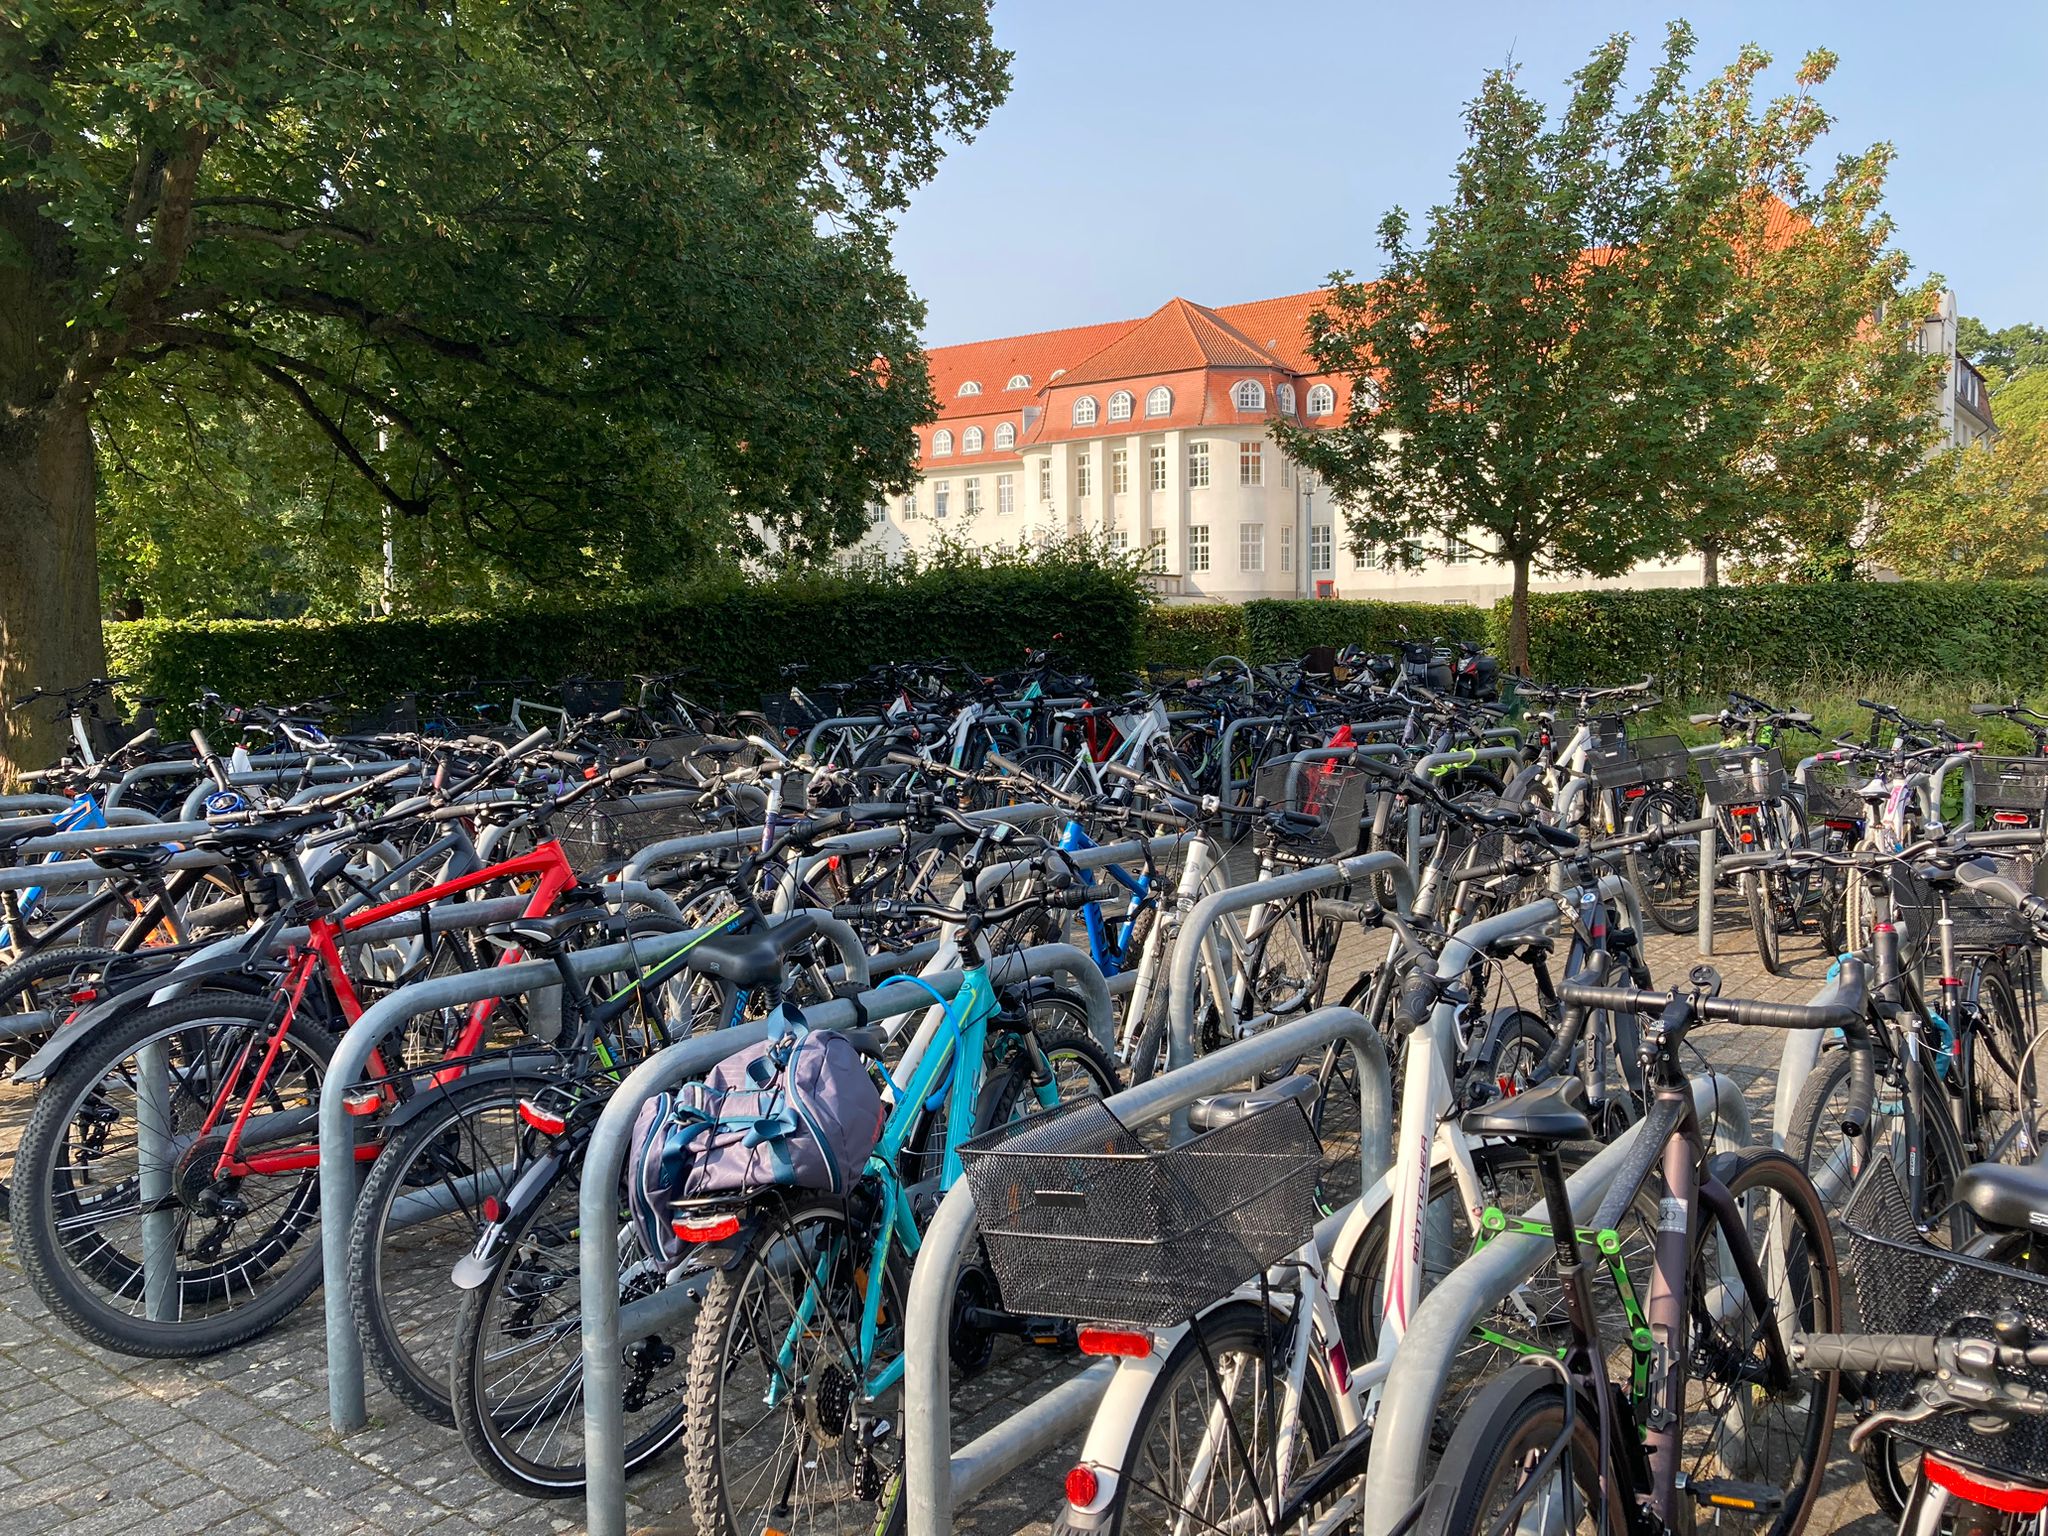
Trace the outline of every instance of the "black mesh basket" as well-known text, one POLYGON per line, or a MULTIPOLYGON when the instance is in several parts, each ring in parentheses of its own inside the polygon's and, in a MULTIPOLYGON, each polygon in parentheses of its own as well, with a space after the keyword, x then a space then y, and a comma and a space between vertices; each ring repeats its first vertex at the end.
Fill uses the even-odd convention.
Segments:
POLYGON ((1971 759, 1970 768, 1974 806, 1980 822, 1996 812, 2025 813, 2033 825, 2039 825, 2044 811, 2048 811, 2048 758, 1978 756, 1971 759))
POLYGON ((622 706, 627 686, 621 681, 577 677, 565 681, 560 688, 563 706, 570 717, 580 719, 603 714, 622 706))
POLYGON ((1254 783, 1254 800, 1272 809, 1315 818, 1316 827, 1286 830, 1280 852, 1304 861, 1322 861, 1354 852, 1359 844, 1360 825, 1370 785, 1364 772, 1330 759, 1302 760, 1285 757, 1259 768, 1254 783))
POLYGON ((1683 781, 1689 773, 1689 754, 1681 738, 1669 735, 1598 740, 1588 749, 1587 776, 1597 789, 1621 789, 1683 781))
MULTIPOLYGON (((2019 913, 1968 890, 1960 889, 1948 893, 1947 907, 1953 926, 1954 943, 1960 951, 1977 952, 2023 947, 2033 943, 2032 926, 2019 913)), ((2000 873, 2016 882, 2023 890, 2038 891, 2039 873, 2034 855, 2024 853, 2016 856, 1988 856, 2000 873)))
POLYGON ((1805 813, 1809 828, 1820 828, 1826 822, 1853 823, 1859 828, 1868 816, 1869 807, 1856 788, 1833 772, 1825 772, 1817 767, 1810 773, 1805 785, 1805 813))
MULTIPOLYGON (((2016 1313, 2037 1337, 2048 1337, 2048 1278, 1936 1248, 1922 1240, 1912 1227, 1909 1199, 1888 1156, 1878 1155, 1860 1181, 1845 1208, 1844 1270, 1860 1313, 1860 1326, 1865 1332, 1991 1338, 1993 1321, 2000 1313, 2016 1313)), ((1955 1456, 1998 1475, 2035 1483, 2048 1475, 2048 1421, 2025 1417, 1992 1434, 1979 1433, 1970 1415, 1959 1411, 1892 1430, 1901 1438, 1934 1451, 1955 1456)), ((1910 1373, 1874 1373, 1865 1377, 1865 1399, 1872 1410, 1902 1409, 1915 1403, 1914 1378, 1910 1373)), ((2048 1392, 2048 1368, 2032 1368, 2027 1385, 2048 1392)))
POLYGON ((1288 1100, 1162 1151, 1151 1151, 1098 1099, 1075 1102, 979 1138, 962 1149, 965 1176, 975 1199, 982 1237, 1009 1311, 1155 1328, 1182 1322, 1308 1242, 1319 1215, 1314 1193, 1321 1164, 1320 1145, 1300 1105, 1288 1100))
POLYGON ((1774 748, 1737 748, 1713 754, 1703 760, 1701 772, 1703 789, 1708 803, 1717 807, 1759 804, 1783 799, 1788 781, 1782 759, 1774 748))

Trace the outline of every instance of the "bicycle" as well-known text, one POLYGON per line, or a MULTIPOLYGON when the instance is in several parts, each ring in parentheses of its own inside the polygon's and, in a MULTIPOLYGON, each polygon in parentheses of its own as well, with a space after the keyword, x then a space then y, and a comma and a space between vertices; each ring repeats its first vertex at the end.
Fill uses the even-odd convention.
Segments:
POLYGON ((1656 1095, 1637 1142, 1592 1218, 1579 1225, 1565 1183, 1561 1149, 1594 1134, 1574 1078, 1466 1112, 1467 1134, 1501 1137, 1533 1150, 1541 1171, 1547 1221, 1486 1213, 1489 1228, 1549 1236, 1566 1301, 1567 1339, 1560 1355, 1541 1354, 1494 1379, 1461 1416, 1423 1500, 1417 1529, 1438 1536, 1497 1532, 1503 1527, 1653 1532, 1688 1527, 1696 1512, 1732 1526, 1790 1536, 1801 1528, 1820 1488, 1840 1383, 1835 1371, 1800 1370, 1788 1349, 1787 1321, 1809 1334, 1830 1331, 1841 1313, 1834 1243, 1819 1196, 1796 1162, 1761 1147, 1709 1158, 1680 1052, 1690 1029, 1709 1019, 1749 1026, 1845 1031, 1858 1065, 1851 1114, 1868 1115, 1872 1078, 1861 1003, 1784 1004, 1720 998, 1718 975, 1702 965, 1685 989, 1663 992, 1568 983, 1562 993, 1572 1007, 1631 1011, 1644 1020, 1644 1058, 1656 1095), (1648 1298, 1635 1300, 1615 1229, 1640 1193, 1655 1190, 1658 1217, 1648 1298), (1594 1293, 1593 1269, 1605 1268, 1624 1298, 1631 1326, 1619 1340, 1604 1330, 1594 1293), (1615 1346, 1625 1346, 1626 1382, 1613 1379, 1615 1346))

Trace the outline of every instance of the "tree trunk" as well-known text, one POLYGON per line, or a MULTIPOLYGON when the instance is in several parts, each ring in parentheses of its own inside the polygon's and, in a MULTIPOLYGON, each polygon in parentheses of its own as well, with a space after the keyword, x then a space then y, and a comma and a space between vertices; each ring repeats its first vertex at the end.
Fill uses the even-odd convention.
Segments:
POLYGON ((1700 546, 1702 561, 1703 585, 1710 588, 1719 586, 1718 541, 1709 541, 1700 546))
MULTIPOLYGON (((59 414, 40 413, 32 418, 43 430, 0 432, 0 571, 0 693, 7 702, 37 687, 66 687, 104 675, 106 662, 100 619, 96 554, 94 453, 86 411, 82 407, 59 414)), ((51 718, 50 707, 0 714, 0 778, 50 766, 61 752, 67 728, 51 718)))
POLYGON ((1513 581, 1510 608, 1509 645, 1508 666, 1515 675, 1528 677, 1530 668, 1530 635, 1529 590, 1531 556, 1517 553, 1513 558, 1513 581))

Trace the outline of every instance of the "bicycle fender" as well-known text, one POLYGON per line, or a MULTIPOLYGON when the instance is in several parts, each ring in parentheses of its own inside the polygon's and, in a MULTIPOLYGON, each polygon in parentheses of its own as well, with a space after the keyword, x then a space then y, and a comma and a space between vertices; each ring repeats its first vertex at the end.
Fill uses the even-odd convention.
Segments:
MULTIPOLYGON (((12 1081, 23 1083, 46 1082, 70 1052, 104 1026, 123 1019, 142 1008, 186 995, 205 979, 240 974, 244 957, 238 952, 201 952, 160 977, 139 980, 111 997, 97 1002, 57 1029, 13 1075, 12 1081)), ((258 990, 244 981, 231 989, 240 992, 253 992, 258 990)))
POLYGON ((536 1052, 528 1055, 485 1058, 462 1066, 460 1076, 444 1084, 422 1088, 403 1101, 384 1121, 384 1135, 387 1140, 405 1125, 429 1109, 441 1106, 451 1097, 485 1084, 509 1084, 530 1085, 537 1089, 553 1079, 549 1067, 560 1067, 560 1058, 550 1053, 536 1052))
POLYGON ((455 1262, 450 1273, 451 1283, 461 1290, 476 1290, 488 1282, 504 1256, 506 1230, 513 1219, 543 1197, 567 1162, 569 1149, 555 1142, 523 1170, 505 1196, 500 1219, 484 1226, 471 1250, 455 1262))

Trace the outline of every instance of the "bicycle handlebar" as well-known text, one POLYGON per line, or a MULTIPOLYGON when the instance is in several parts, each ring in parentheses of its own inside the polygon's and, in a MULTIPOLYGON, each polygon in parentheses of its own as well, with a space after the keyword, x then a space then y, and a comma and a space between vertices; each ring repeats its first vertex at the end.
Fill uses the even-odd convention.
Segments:
POLYGON ((1931 1336, 1895 1334, 1794 1334, 1790 1344, 1791 1354, 1800 1364, 1822 1371, 1931 1373, 1938 1368, 1938 1340, 1931 1336))

